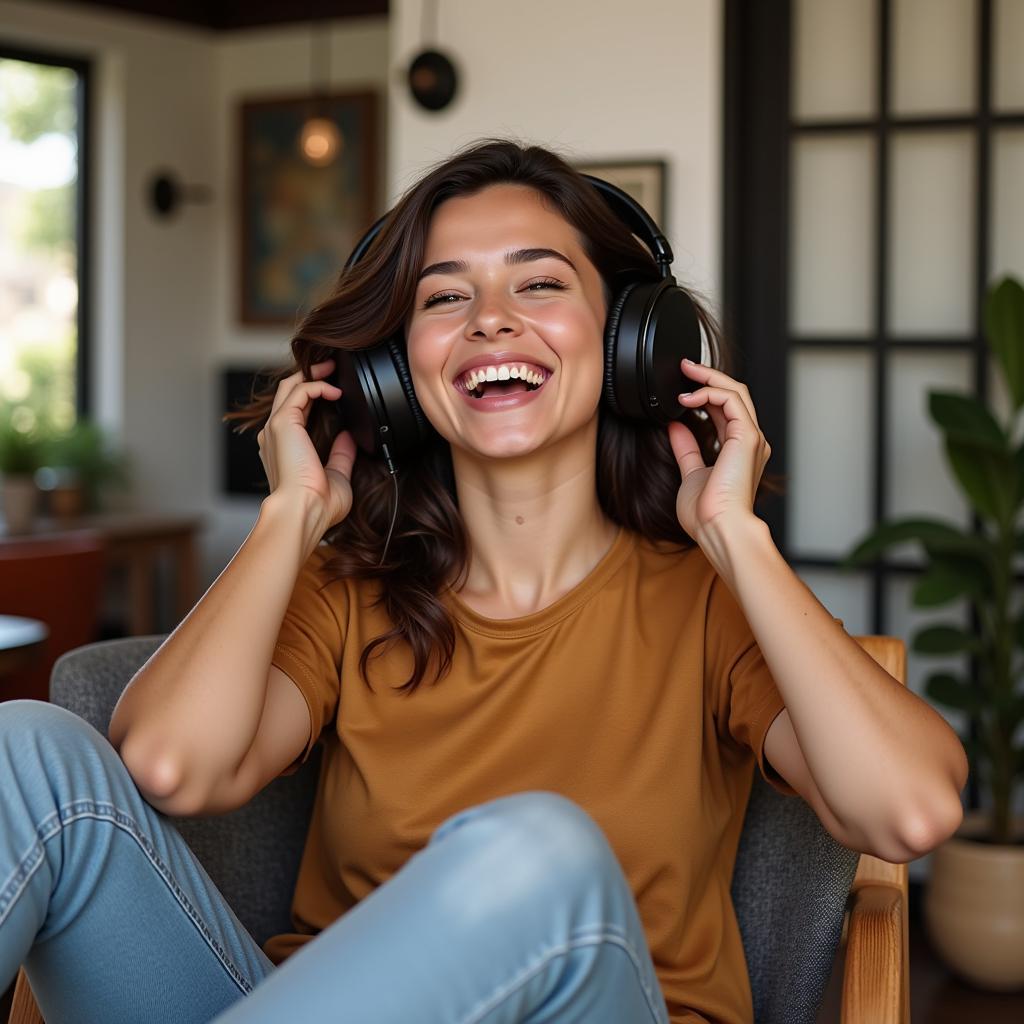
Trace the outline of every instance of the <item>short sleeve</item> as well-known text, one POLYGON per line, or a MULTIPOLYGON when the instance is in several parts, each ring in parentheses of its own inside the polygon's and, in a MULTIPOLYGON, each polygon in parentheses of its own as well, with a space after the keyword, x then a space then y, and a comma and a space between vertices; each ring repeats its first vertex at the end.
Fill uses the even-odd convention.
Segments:
POLYGON ((347 621, 348 590, 344 580, 327 582, 332 578, 322 572, 322 565, 332 556, 329 545, 320 545, 301 568, 277 638, 271 663, 289 676, 299 689, 308 706, 311 724, 310 740, 303 752, 281 775, 290 777, 306 762, 324 729, 334 723, 338 709, 340 689, 340 668, 344 638, 341 623, 347 621))
POLYGON ((800 796, 764 758, 764 740, 773 721, 786 707, 740 605, 721 576, 715 574, 710 589, 705 627, 705 691, 711 704, 718 734, 723 741, 731 740, 752 750, 762 777, 777 791, 788 796, 800 796))

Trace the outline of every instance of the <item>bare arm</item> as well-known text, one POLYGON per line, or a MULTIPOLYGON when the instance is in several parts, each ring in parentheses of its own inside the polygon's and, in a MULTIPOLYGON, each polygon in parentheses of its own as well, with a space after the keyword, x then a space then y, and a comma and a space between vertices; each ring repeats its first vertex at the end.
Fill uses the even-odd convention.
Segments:
POLYGON ((267 699, 269 675, 274 648, 300 569, 318 544, 317 521, 293 496, 270 495, 263 502, 255 525, 233 558, 193 609, 130 681, 114 710, 107 734, 146 797, 167 813, 182 813, 205 802, 212 791, 234 777, 256 738, 267 699))
POLYGON ((337 435, 323 465, 307 431, 308 419, 314 400, 339 398, 342 390, 324 380, 335 364, 328 360, 312 365, 310 381, 301 369, 278 382, 272 408, 257 438, 271 493, 262 503, 256 523, 233 558, 202 598, 127 685, 113 712, 107 734, 145 798, 164 813, 184 815, 241 802, 265 781, 281 757, 293 753, 302 732, 308 740, 308 716, 299 689, 282 673, 270 678, 272 656, 299 573, 327 529, 344 519, 352 507, 351 473, 356 453, 355 442, 348 430, 337 435))

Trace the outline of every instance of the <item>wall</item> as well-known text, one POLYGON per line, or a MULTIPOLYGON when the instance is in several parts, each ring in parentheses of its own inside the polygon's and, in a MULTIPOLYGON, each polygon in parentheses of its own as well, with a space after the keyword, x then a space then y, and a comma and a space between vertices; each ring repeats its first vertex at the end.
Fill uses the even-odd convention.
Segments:
MULTIPOLYGON (((393 90, 389 149, 390 187, 395 198, 430 164, 483 135, 510 135, 555 148, 574 161, 660 156, 669 162, 667 222, 662 225, 674 249, 676 277, 718 300, 720 269, 722 78, 722 0, 635 0, 627 8, 578 0, 521 0, 511 5, 490 0, 448 0, 439 6, 437 44, 457 63, 461 87, 449 109, 431 113, 415 105, 405 88, 393 90)), ((421 0, 391 0, 391 56, 396 69, 406 67, 421 45, 421 0)))

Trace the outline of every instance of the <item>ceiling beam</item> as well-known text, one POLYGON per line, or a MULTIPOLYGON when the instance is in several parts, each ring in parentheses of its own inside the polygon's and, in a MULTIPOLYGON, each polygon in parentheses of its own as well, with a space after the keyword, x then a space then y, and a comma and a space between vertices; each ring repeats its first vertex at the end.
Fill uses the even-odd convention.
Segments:
POLYGON ((338 20, 355 17, 388 15, 388 0, 285 0, 69 0, 81 6, 100 7, 188 24, 218 31, 224 31, 325 19, 338 20))

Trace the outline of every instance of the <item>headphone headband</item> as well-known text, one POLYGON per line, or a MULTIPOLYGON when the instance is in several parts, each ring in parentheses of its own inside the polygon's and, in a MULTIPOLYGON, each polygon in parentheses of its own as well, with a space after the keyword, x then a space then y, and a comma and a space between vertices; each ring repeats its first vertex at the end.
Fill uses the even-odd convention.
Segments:
MULTIPOLYGON (((583 172, 581 176, 594 186, 611 209, 648 247, 659 268, 663 278, 671 278, 671 265, 674 258, 670 244, 643 206, 622 189, 605 180, 583 172)), ((348 269, 360 260, 374 240, 391 214, 390 209, 374 223, 355 247, 344 265, 344 269, 348 269)))

